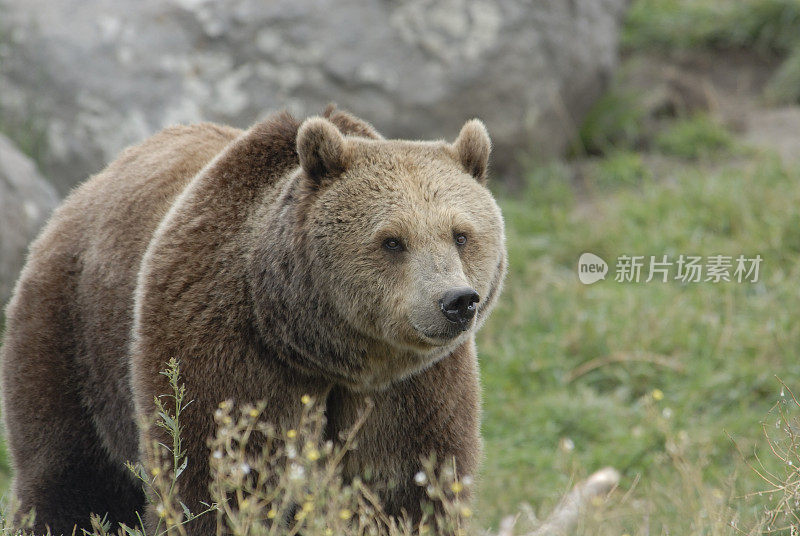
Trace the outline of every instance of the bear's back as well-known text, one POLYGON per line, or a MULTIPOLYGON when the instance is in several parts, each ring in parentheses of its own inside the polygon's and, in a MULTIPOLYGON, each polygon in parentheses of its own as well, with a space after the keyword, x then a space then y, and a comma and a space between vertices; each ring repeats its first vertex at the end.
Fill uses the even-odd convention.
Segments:
MULTIPOLYGON (((211 124, 169 127, 141 143, 127 149, 105 169, 75 189, 55 212, 31 248, 27 263, 7 312, 8 339, 4 350, 3 377, 8 378, 34 366, 39 383, 53 387, 62 382, 65 393, 78 390, 79 404, 89 410, 97 434, 105 446, 120 462, 136 458, 137 436, 128 376, 128 355, 135 287, 141 259, 154 232, 176 198, 194 176, 242 132, 237 129, 211 124), (41 348, 35 353, 23 347, 32 325, 24 320, 32 315, 43 316, 42 321, 61 326, 60 348, 41 348), (49 311, 51 318, 41 312, 49 311)), ((17 401, 13 393, 4 392, 6 410, 23 415, 28 410, 35 410, 23 396, 17 401)))

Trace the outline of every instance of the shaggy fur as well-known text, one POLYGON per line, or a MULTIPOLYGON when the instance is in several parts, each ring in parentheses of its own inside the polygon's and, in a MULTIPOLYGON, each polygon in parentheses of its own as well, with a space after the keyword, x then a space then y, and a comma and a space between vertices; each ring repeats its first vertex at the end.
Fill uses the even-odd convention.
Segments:
MULTIPOLYGON (((412 482, 422 456, 455 457, 460 474, 474 473, 480 456, 478 372, 473 335, 497 299, 506 262, 501 213, 484 185, 490 141, 480 121, 467 122, 456 143, 385 140, 368 124, 344 112, 332 109, 301 124, 287 114, 276 114, 245 132, 210 124, 171 128, 126 151, 110 166, 75 190, 57 211, 34 244, 7 311, 7 331, 2 352, 3 410, 15 474, 13 490, 24 509, 37 508, 37 532, 71 533, 74 526, 87 527, 89 512, 107 513, 111 521, 134 524, 143 504, 142 492, 122 464, 138 457, 140 442, 153 439, 137 427, 137 415, 151 415, 154 396, 170 391, 161 372, 169 358, 178 357, 190 405, 183 415, 184 440, 190 464, 181 477, 180 498, 194 511, 208 496, 207 438, 213 433, 213 411, 221 400, 266 401, 270 419, 281 429, 296 424, 303 393, 325 405, 329 438, 351 426, 367 395, 376 402, 354 451, 344 460, 346 477, 369 472, 389 513, 419 516, 422 490, 412 482), (472 286, 481 297, 476 317, 463 332, 454 328, 440 312, 438 299, 447 288, 472 286), (404 249, 393 252, 384 247, 388 238, 401 240, 404 249), (454 234, 465 234, 468 243, 456 245, 454 234)), ((213 534, 214 516, 204 516, 188 526, 190 534, 213 534)))

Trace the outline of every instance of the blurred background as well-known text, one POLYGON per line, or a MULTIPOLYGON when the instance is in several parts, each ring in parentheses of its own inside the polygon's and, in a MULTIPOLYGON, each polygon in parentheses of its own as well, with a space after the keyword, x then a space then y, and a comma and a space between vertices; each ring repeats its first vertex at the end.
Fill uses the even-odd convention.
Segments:
MULTIPOLYGON (((578 531, 587 534, 739 534, 784 529, 799 516, 798 408, 790 389, 800 390, 800 268, 800 0, 139 0, 0 0, 0 301, 5 303, 23 262, 26 247, 61 198, 125 147, 170 124, 210 120, 245 127, 282 107, 301 117, 321 112, 330 101, 370 121, 388 137, 453 139, 466 118, 481 117, 494 138, 492 187, 506 216, 510 265, 505 295, 478 339, 484 391, 485 460, 475 512, 481 527, 496 528, 503 517, 521 510, 520 527, 549 510, 574 481, 608 464, 623 472, 622 487, 590 512, 578 531), (623 254, 676 258, 680 255, 763 257, 757 282, 614 281, 615 260, 623 254), (590 286, 578 282, 577 261, 582 252, 592 252, 609 262, 609 277, 590 286)), ((0 487, 6 491, 10 474, 0 450, 0 487)))

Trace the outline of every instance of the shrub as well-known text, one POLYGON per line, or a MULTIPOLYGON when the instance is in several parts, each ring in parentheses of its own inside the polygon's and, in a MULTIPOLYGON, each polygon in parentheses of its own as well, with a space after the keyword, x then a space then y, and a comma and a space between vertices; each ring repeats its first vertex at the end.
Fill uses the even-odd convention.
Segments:
MULTIPOLYGON (((184 536, 188 533, 187 524, 201 516, 213 515, 216 519, 216 534, 230 534, 234 536, 294 535, 315 536, 406 536, 430 534, 467 535, 472 509, 462 497, 472 482, 471 476, 459 480, 453 460, 421 459, 423 469, 414 476, 415 484, 425 487, 428 501, 423 507, 423 518, 415 524, 406 517, 393 517, 385 513, 376 493, 359 476, 347 481, 342 472, 344 458, 357 444, 358 432, 372 408, 368 403, 353 428, 335 442, 322 438, 325 425, 324 406, 306 395, 296 402, 303 408, 296 428, 280 431, 263 419, 266 403, 236 405, 230 400, 222 401, 215 413, 217 432, 210 440, 210 501, 200 512, 191 512, 178 496, 182 472, 190 462, 183 449, 181 439, 181 413, 190 403, 180 379, 178 362, 172 359, 163 373, 168 378, 172 392, 155 399, 157 417, 146 425, 164 428, 172 439, 171 446, 155 441, 145 446, 142 463, 128 463, 128 468, 142 482, 148 503, 154 506, 159 520, 154 532, 147 535, 142 522, 136 527, 121 526, 120 533, 128 536, 184 536)), ((584 501, 606 494, 619 478, 615 471, 607 469, 574 489, 568 506, 545 521, 547 530, 575 523, 584 501)), ((0 517, 0 529, 5 534, 27 535, 32 527, 35 511, 17 517, 13 508, 9 515, 0 517)), ((92 513, 90 532, 84 531, 84 536, 108 536, 118 529, 104 518, 92 513)))
POLYGON ((770 419, 762 424, 764 437, 768 446, 772 464, 767 465, 757 458, 755 463, 750 463, 751 467, 767 486, 765 490, 757 493, 771 495, 772 505, 765 514, 762 525, 770 532, 784 532, 793 535, 800 533, 800 402, 786 384, 781 383, 780 397, 770 413, 770 419), (773 468, 776 461, 778 469, 773 468), (771 419, 775 419, 774 427, 771 419))

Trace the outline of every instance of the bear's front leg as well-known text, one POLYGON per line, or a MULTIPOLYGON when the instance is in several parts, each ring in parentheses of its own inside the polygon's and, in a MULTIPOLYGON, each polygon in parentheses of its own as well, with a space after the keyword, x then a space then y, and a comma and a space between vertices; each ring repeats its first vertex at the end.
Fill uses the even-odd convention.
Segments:
MULTIPOLYGON (((350 479, 358 476, 380 495, 386 513, 393 516, 407 516, 417 525, 423 514, 422 504, 430 502, 424 487, 415 482, 415 477, 423 468, 422 460, 434 456, 440 469, 455 464, 456 475, 460 481, 466 475, 475 475, 481 457, 480 420, 480 392, 475 351, 472 342, 467 342, 450 355, 425 371, 391 385, 387 389, 367 394, 336 388, 328 399, 329 430, 345 434, 361 410, 367 406, 365 399, 370 398, 374 404, 363 426, 356 436, 356 448, 347 455, 344 462, 344 477, 350 479)), ((471 490, 465 486, 459 493, 459 501, 470 502, 471 490)))
MULTIPOLYGON (((210 468, 210 456, 209 439, 219 432, 214 416, 221 402, 228 403, 234 417, 241 408, 264 402, 266 407, 261 418, 281 431, 298 427, 303 411, 303 395, 308 395, 317 400, 324 400, 331 384, 310 377, 287 367, 277 360, 267 360, 252 352, 241 350, 228 359, 183 358, 178 382, 185 388, 184 408, 180 415, 181 447, 188 463, 177 480, 173 506, 185 505, 194 515, 206 512, 185 524, 186 534, 190 536, 204 536, 233 533, 224 517, 220 517, 213 505, 230 498, 213 494, 209 487, 214 476, 210 468)), ((171 388, 163 375, 153 372, 149 375, 139 374, 136 387, 140 395, 140 413, 153 416, 154 407, 145 406, 144 402, 169 393, 171 388)), ((145 526, 147 534, 157 534, 165 529, 164 507, 157 502, 147 507, 145 526)), ((163 427, 152 426, 142 431, 141 439, 143 450, 154 442, 171 447, 173 438, 163 427)), ((264 437, 254 433, 247 444, 255 457, 262 451, 264 437)), ((162 399, 170 416, 175 414, 174 400, 168 396, 162 399)), ((162 456, 166 455, 168 467, 171 461, 171 453, 160 446, 162 456)))

